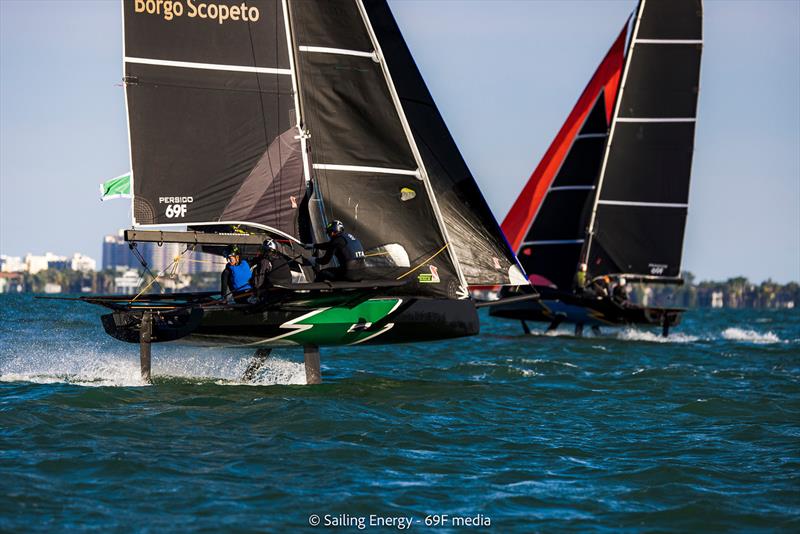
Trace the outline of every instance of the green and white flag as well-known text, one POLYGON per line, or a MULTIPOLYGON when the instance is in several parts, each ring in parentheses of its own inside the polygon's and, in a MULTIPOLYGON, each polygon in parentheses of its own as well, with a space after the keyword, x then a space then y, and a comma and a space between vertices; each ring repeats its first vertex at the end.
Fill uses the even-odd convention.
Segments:
POLYGON ((101 201, 118 198, 131 198, 131 172, 125 174, 109 180, 100 185, 101 197, 101 201))

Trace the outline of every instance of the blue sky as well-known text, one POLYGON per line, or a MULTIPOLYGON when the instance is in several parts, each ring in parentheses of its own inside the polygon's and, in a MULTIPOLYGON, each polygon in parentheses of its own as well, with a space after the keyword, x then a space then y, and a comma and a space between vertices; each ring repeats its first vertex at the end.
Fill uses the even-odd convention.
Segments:
MULTIPOLYGON (((98 184, 129 169, 121 72, 121 19, 117 1, 69 2, 0 0, 0 252, 7 254, 84 252, 100 260, 101 237, 129 224, 128 201, 98 202, 98 184)), ((770 277, 781 282, 800 279, 800 1, 705 1, 705 41, 689 219, 684 250, 684 267, 703 279, 719 279, 743 274, 756 282, 770 277)), ((502 219, 568 113, 636 1, 454 1, 404 0, 389 2, 429 87, 498 220, 502 219)))

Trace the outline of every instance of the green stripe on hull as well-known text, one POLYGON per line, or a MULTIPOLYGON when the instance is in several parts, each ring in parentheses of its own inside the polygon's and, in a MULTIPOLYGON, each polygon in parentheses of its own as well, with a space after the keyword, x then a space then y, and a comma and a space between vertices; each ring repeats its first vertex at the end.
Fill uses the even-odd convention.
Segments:
POLYGON ((373 299, 361 303, 351 308, 342 307, 320 308, 283 324, 279 328, 291 331, 271 339, 270 341, 281 339, 303 345, 337 345, 356 344, 378 336, 392 328, 392 322, 375 329, 370 328, 373 324, 384 318, 402 303, 402 299, 373 299))

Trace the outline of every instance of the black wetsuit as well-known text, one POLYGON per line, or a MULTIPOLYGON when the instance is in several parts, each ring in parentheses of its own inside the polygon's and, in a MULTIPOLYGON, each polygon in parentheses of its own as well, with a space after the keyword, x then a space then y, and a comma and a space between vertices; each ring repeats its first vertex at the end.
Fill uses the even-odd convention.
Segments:
POLYGON ((282 285, 292 283, 292 276, 290 264, 291 260, 283 255, 278 253, 274 253, 266 256, 259 256, 254 260, 256 266, 254 270, 253 279, 254 286, 259 292, 273 287, 277 284, 282 285))
POLYGON ((614 288, 612 292, 612 300, 621 306, 625 306, 627 304, 628 296, 627 292, 624 286, 617 284, 614 288))
POLYGON ((325 251, 324 257, 317 259, 317 264, 326 266, 335 256, 339 264, 339 267, 324 269, 317 274, 314 281, 359 281, 364 278, 365 264, 364 250, 360 241, 350 233, 341 233, 325 243, 315 245, 316 249, 325 251))

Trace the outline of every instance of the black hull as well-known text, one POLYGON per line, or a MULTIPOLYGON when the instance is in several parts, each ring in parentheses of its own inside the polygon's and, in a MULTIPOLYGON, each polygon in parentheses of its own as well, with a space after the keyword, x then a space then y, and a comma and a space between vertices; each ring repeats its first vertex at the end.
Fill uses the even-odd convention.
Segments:
POLYGON ((490 316, 515 320, 579 324, 590 326, 624 326, 628 325, 665 326, 671 327, 679 325, 684 308, 645 307, 629 303, 621 305, 608 298, 599 299, 558 292, 543 291, 540 299, 490 307, 490 316))
MULTIPOLYGON (((474 304, 468 300, 377 297, 353 306, 326 306, 321 302, 319 307, 283 307, 275 309, 248 305, 194 307, 172 310, 153 309, 153 342, 177 341, 189 344, 207 346, 243 346, 272 347, 305 345, 328 346, 364 344, 385 344, 432 341, 475 335, 479 334, 479 320, 474 304)), ((109 335, 122 341, 138 344, 143 309, 120 309, 103 317, 103 326, 109 335)))

